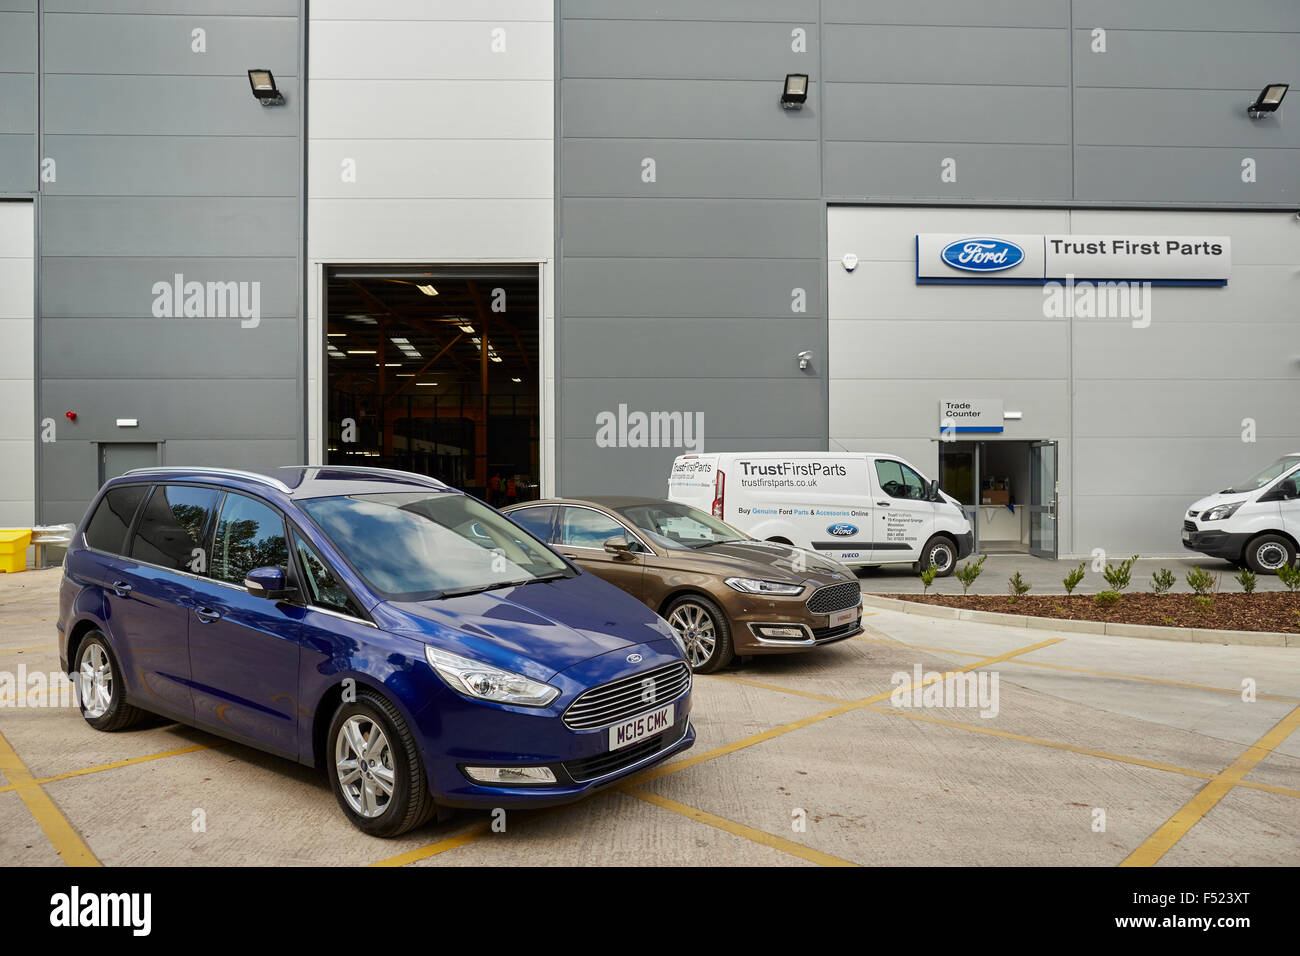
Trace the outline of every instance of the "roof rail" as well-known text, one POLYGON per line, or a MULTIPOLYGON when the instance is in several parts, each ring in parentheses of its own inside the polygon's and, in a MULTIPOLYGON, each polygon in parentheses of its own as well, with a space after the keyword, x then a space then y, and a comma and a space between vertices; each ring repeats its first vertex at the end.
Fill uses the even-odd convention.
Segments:
POLYGON ((201 466, 155 466, 128 470, 124 475, 176 475, 186 473, 204 474, 243 478, 269 485, 285 493, 293 493, 288 485, 276 478, 257 472, 235 469, 201 466))
POLYGON ((388 476, 431 487, 447 489, 451 486, 435 478, 401 470, 378 467, 350 465, 329 465, 314 466, 320 471, 348 472, 381 476, 388 476))

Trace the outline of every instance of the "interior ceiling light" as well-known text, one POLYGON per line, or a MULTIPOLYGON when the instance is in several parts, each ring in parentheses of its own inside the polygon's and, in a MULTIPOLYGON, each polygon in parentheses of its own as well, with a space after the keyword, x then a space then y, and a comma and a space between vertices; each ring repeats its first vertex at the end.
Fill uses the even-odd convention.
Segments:
POLYGON ((1248 108, 1248 115, 1253 119, 1259 118, 1263 115, 1275 112, 1280 106, 1289 89, 1289 84, 1283 83, 1274 83, 1264 87, 1254 102, 1248 108))
POLYGON ((330 338, 337 337, 346 337, 347 333, 343 332, 328 332, 326 336, 330 338))
POLYGON ((461 332, 468 335, 472 335, 475 331, 473 325, 468 323, 458 325, 458 327, 461 332))
POLYGON ((437 289, 431 284, 417 284, 417 287, 421 292, 427 296, 436 296, 438 293, 437 289))
POLYGON ((415 384, 419 386, 430 386, 435 387, 439 384, 436 382, 420 382, 415 384))
POLYGON ((489 359, 491 362, 498 363, 502 362, 502 357, 494 353, 489 353, 489 359))
POLYGON ((515 383, 521 383, 522 381, 523 380, 519 377, 512 377, 511 381, 515 383))
POLYGON ((348 355, 373 355, 377 354, 376 350, 349 350, 348 355))
POLYGON ((253 94, 260 104, 265 107, 281 105, 285 102, 284 98, 277 87, 272 71, 268 69, 248 69, 248 75, 250 84, 253 94))

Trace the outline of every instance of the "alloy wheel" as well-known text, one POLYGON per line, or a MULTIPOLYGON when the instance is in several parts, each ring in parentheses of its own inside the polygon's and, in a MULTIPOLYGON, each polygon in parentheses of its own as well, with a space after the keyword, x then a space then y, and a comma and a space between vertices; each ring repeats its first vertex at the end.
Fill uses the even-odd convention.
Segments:
POLYGON ((79 690, 83 711, 87 718, 96 719, 104 715, 111 705, 113 689, 113 676, 112 667, 107 654, 99 643, 90 643, 81 654, 79 673, 79 690))
POLYGON ((702 606, 692 603, 684 603, 675 608, 667 621, 682 638, 686 646, 689 663, 694 668, 706 663, 714 654, 717 642, 717 636, 711 615, 702 606))
POLYGON ((342 792, 348 804, 355 813, 366 818, 376 818, 386 811, 393 797, 395 781, 391 750, 388 739, 377 721, 362 713, 349 718, 338 731, 335 748, 335 765, 342 792))

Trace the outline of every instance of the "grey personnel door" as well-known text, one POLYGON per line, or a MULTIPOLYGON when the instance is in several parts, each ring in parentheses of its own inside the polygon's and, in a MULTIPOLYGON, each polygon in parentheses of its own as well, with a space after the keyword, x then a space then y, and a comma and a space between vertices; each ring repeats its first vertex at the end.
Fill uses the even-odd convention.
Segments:
POLYGON ((139 468, 153 467, 160 464, 158 443, 150 442, 108 442, 99 444, 99 485, 132 469, 139 468))

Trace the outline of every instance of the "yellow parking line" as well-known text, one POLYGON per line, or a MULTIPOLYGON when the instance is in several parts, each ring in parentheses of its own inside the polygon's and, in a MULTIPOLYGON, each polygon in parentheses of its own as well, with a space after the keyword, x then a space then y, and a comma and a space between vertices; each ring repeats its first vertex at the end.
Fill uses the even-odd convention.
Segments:
POLYGON ((846 699, 827 696, 737 677, 733 675, 713 674, 709 675, 697 675, 726 681, 808 698, 833 703, 848 703, 846 699))
MULTIPOLYGON (((121 760, 58 774, 33 781, 41 785, 91 774, 152 761, 164 758, 186 754, 209 749, 214 749, 213 745, 195 745, 164 752, 121 760)), ((0 786, 0 793, 15 789, 15 785, 0 786)))
POLYGON ((475 841, 491 832, 489 824, 485 822, 462 833, 410 851, 369 864, 372 867, 399 867, 431 857, 475 841))
POLYGON ((623 793, 693 820, 803 859, 825 866, 860 866, 855 863, 815 850, 803 845, 719 816, 642 789, 623 789, 623 793))
MULTIPOLYGON (((1129 680, 1190 689, 1203 690, 1236 696, 1241 694, 1241 688, 1226 688, 1175 681, 1117 672, 1100 671, 1038 661, 1018 661, 1022 665, 1110 678, 1129 680)), ((861 636, 857 639, 883 644, 959 656, 978 657, 978 653, 947 648, 938 648, 895 641, 878 639, 861 636)), ((1287 703, 1300 703, 1300 699, 1283 695, 1257 694, 1257 699, 1265 699, 1287 703)))
POLYGON ((40 646, 21 648, 0 648, 0 654, 29 652, 41 650, 57 650, 57 645, 44 645, 40 646))
POLYGON ((11 789, 15 790, 58 854, 68 866, 97 866, 101 865, 88 846, 49 796, 34 779, 7 740, 0 733, 0 771, 13 783, 11 789))
POLYGON ((1228 767, 1213 778, 1205 787, 1130 854, 1120 865, 1128 867, 1151 866, 1158 861, 1235 786, 1262 760, 1300 726, 1300 707, 1296 707, 1228 767))

